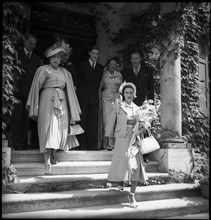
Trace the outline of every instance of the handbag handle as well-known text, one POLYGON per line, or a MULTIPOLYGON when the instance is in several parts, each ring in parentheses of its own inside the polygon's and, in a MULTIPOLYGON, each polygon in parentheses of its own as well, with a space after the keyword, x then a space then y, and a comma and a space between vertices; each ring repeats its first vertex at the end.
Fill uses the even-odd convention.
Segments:
POLYGON ((146 129, 148 133, 149 137, 152 136, 150 129, 146 129))
MULTIPOLYGON (((153 136, 151 133, 150 129, 146 129, 148 133, 149 138, 151 136, 153 136)), ((141 134, 141 139, 144 139, 144 135, 142 131, 141 134)))

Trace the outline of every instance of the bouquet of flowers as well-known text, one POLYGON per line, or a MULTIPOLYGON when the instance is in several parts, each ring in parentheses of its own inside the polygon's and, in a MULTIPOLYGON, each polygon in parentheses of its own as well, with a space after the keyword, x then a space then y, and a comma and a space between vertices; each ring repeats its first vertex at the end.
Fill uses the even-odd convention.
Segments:
POLYGON ((158 117, 157 114, 155 106, 153 104, 153 100, 146 100, 137 112, 137 122, 134 128, 133 129, 133 133, 129 146, 128 150, 129 162, 129 168, 132 172, 132 169, 136 169, 137 167, 137 162, 135 156, 140 150, 141 142, 142 138, 148 136, 149 134, 149 129, 151 126, 151 122, 158 117))
POLYGON ((153 104, 153 100, 145 100, 143 103, 143 104, 140 108, 137 113, 138 120, 140 123, 140 125, 147 129, 148 128, 151 126, 151 122, 158 117, 157 114, 155 107, 153 104))

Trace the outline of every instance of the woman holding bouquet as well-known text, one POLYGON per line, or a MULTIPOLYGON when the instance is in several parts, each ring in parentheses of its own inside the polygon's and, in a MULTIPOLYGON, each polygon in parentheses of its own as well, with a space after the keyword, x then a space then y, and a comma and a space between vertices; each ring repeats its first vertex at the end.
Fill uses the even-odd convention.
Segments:
MULTIPOLYGON (((144 182, 148 179, 146 175, 143 163, 144 163, 142 153, 141 155, 140 150, 133 158, 135 161, 136 167, 134 167, 134 164, 130 164, 134 160, 130 160, 131 156, 131 152, 129 150, 130 143, 133 136, 133 129, 135 125, 139 122, 138 113, 139 107, 133 103, 133 100, 136 96, 136 88, 134 84, 129 82, 127 83, 123 83, 120 88, 120 92, 123 96, 123 100, 120 104, 116 105, 105 128, 105 136, 110 137, 114 137, 116 138, 113 156, 112 161, 109 172, 107 181, 111 183, 118 183, 118 188, 121 192, 124 188, 124 182, 131 182, 131 187, 130 192, 128 196, 129 202, 132 207, 137 207, 135 197, 135 193, 138 182, 144 182)), ((146 129, 148 126, 146 123, 146 129)))

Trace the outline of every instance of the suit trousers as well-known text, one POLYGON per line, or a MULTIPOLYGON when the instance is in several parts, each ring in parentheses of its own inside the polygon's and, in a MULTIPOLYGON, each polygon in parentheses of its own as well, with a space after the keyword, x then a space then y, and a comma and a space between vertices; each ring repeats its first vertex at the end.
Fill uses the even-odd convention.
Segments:
POLYGON ((37 145, 37 149, 39 147, 38 144, 37 123, 28 117, 28 112, 26 109, 26 104, 27 98, 22 97, 18 97, 18 99, 22 102, 18 104, 15 104, 14 108, 14 112, 12 116, 11 126, 12 138, 12 142, 14 147, 23 146, 25 146, 27 141, 27 133, 29 129, 32 130, 32 143, 37 145))
POLYGON ((80 105, 82 112, 81 116, 81 120, 80 124, 85 131, 86 132, 82 134, 77 136, 80 146, 80 148, 88 150, 97 150, 98 148, 98 112, 99 106, 98 104, 94 104, 80 103, 80 105))

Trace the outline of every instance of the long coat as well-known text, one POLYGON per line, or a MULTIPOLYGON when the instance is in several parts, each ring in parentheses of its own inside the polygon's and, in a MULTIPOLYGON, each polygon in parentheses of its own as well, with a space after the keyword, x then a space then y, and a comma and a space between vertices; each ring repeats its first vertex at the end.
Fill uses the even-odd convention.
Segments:
POLYGON ((33 118, 38 120, 38 128, 40 151, 42 154, 46 148, 50 148, 66 150, 78 146, 78 142, 75 136, 69 136, 68 133, 70 123, 80 121, 80 117, 81 111, 75 92, 71 74, 63 67, 59 67, 58 73, 53 72, 47 65, 38 68, 33 81, 28 98, 26 106, 29 110, 29 117, 33 118))
MULTIPOLYGON (((40 96, 40 89, 39 80, 45 72, 48 65, 44 65, 44 66, 39 67, 36 72, 35 76, 33 80, 29 95, 27 101, 26 106, 29 111, 29 117, 35 120, 37 119, 39 106, 40 96)), ((66 83, 69 86, 66 86, 65 91, 67 98, 68 107, 70 118, 70 122, 75 122, 80 121, 80 119, 81 109, 76 96, 73 83, 72 77, 66 69, 62 67, 60 67, 64 74, 66 83)))
MULTIPOLYGON (((110 168, 108 176, 108 182, 131 181, 138 181, 145 182, 148 178, 145 171, 143 157, 139 151, 131 161, 131 152, 130 154, 131 145, 134 141, 134 135, 132 127, 127 127, 127 115, 124 109, 124 106, 120 104, 115 107, 109 120, 106 127, 105 136, 112 137, 112 136, 116 137, 114 151, 110 168), (136 167, 132 165, 135 163, 136 167)), ((133 107, 136 113, 139 108, 133 103, 133 107)), ((138 120, 138 117, 136 116, 135 120, 138 120)))
MULTIPOLYGON (((116 105, 113 110, 111 114, 110 118, 106 124, 105 131, 105 136, 108 137, 114 137, 119 138, 126 137, 127 133, 127 115, 123 108, 124 108, 121 104, 120 105, 116 105)), ((133 105, 136 112, 139 108, 134 104, 133 105)))
POLYGON ((136 77, 133 71, 133 68, 129 68, 122 71, 123 83, 124 81, 128 82, 132 82, 136 87, 137 93, 137 98, 134 99, 134 103, 138 105, 139 107, 147 98, 147 100, 151 99, 154 100, 154 83, 153 72, 153 68, 151 67, 143 61, 141 64, 141 67, 139 72, 137 76, 136 77))

